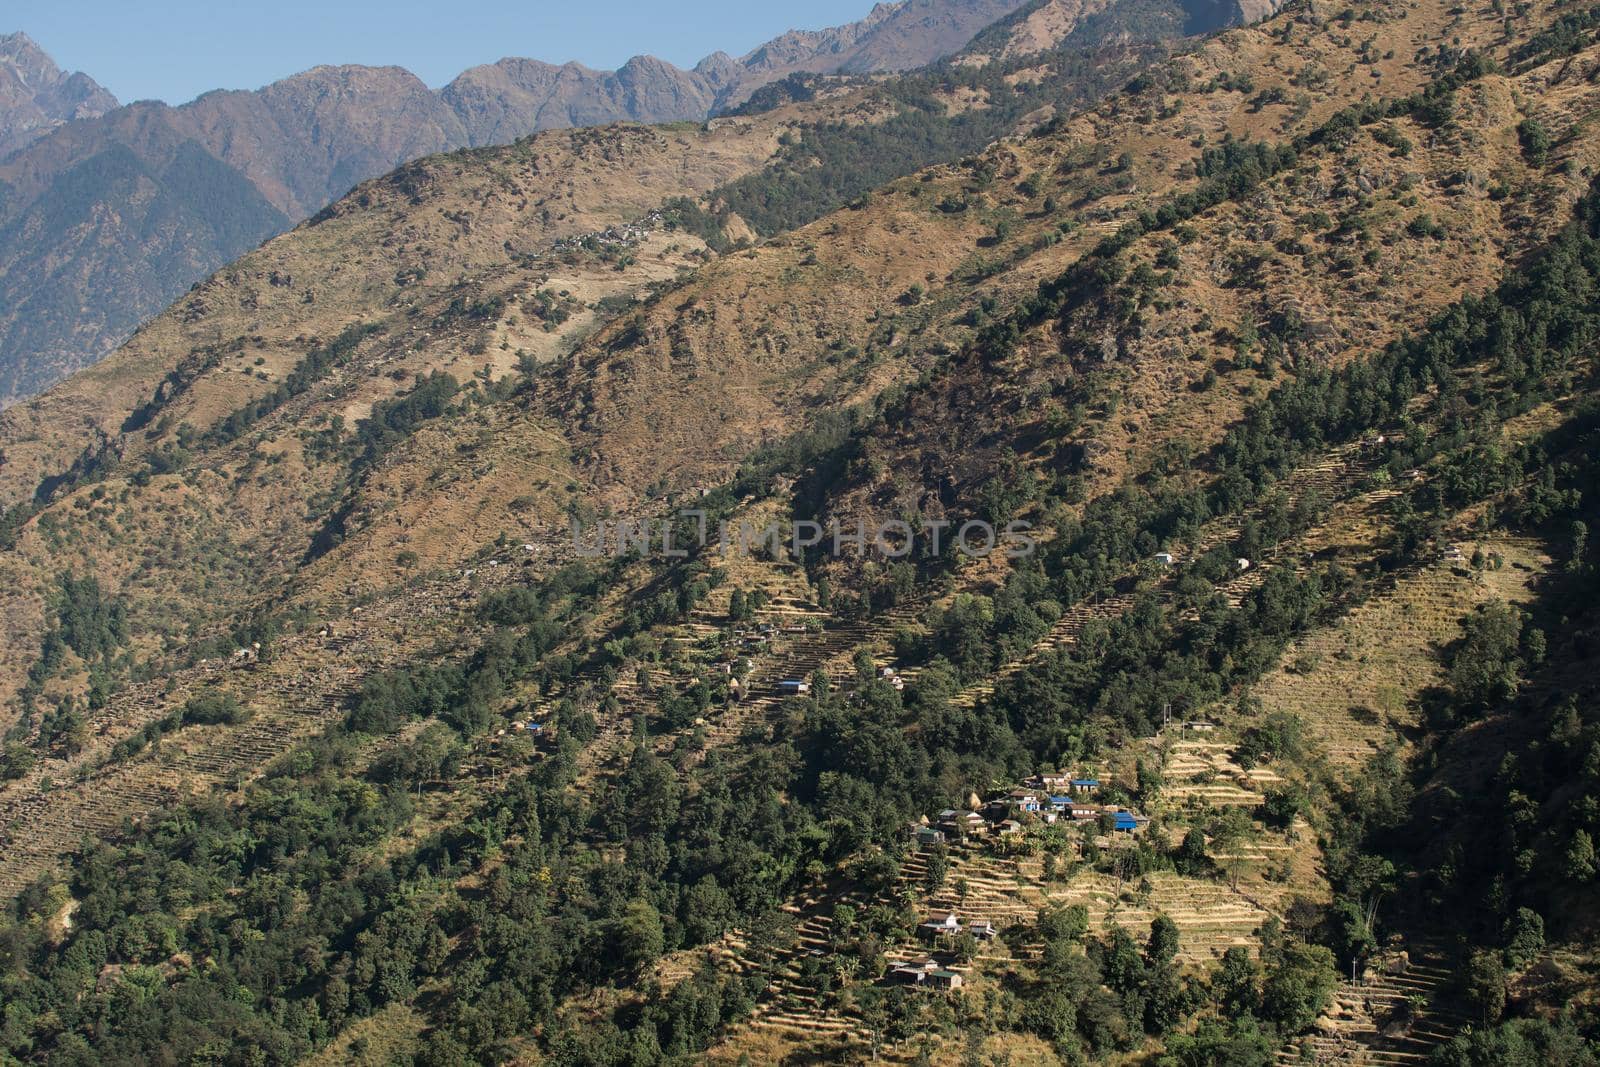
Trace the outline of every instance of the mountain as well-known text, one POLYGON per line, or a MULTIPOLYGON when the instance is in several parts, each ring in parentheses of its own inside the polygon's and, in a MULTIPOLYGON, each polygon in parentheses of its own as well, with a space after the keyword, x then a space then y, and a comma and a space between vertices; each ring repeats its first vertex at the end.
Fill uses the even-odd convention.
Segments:
POLYGON ((64 73, 25 33, 0 35, 0 157, 45 134, 63 123, 98 116, 116 108, 118 104, 113 96, 82 72, 64 73))
POLYGON ((1022 0, 904 0, 879 4, 860 22, 819 31, 791 31, 736 59, 719 51, 686 72, 654 57, 637 57, 615 72, 593 71, 574 63, 558 66, 516 57, 466 71, 440 93, 461 118, 476 144, 491 144, 514 138, 534 129, 597 124, 624 119, 647 122, 699 120, 742 103, 760 86, 796 74, 859 74, 906 71, 926 65, 960 50, 983 28, 1018 9, 1022 0))
MULTIPOLYGON (((253 92, 214 92, 179 107, 144 102, 68 124, 0 160, 0 387, 0 405, 26 397, 110 352, 143 319, 156 312, 204 275, 285 226, 313 214, 357 183, 405 161, 456 147, 498 145, 539 130, 623 121, 698 121, 745 101, 763 85, 798 75, 911 70, 959 50, 984 27, 1023 8, 1022 0, 905 0, 878 6, 863 22, 826 31, 787 34, 737 60, 718 53, 686 72, 651 57, 636 57, 614 73, 513 58, 469 70, 436 93, 399 68, 320 67, 253 92), (160 183, 180 148, 203 152, 244 180, 224 180, 204 198, 190 188, 162 189, 160 183), (194 217, 182 226, 158 224, 146 216, 152 196, 192 200, 194 217), (124 167, 105 169, 95 161, 111 151, 132 153, 145 177, 131 182, 124 167), (150 263, 141 274, 126 264, 150 263)), ((1150 39, 1185 34, 1196 0, 1121 0, 1114 9, 1160 9, 1162 17, 1079 25, 1094 8, 1066 12, 1030 38, 1030 49, 1052 48, 1059 33, 1088 48, 1105 41, 1150 39)))
POLYGON ((793 31, 772 40, 736 62, 744 75, 736 89, 724 95, 726 103, 735 103, 765 81, 795 73, 863 73, 910 70, 961 50, 981 29, 1024 6, 1016 0, 972 0, 955 4, 937 0, 902 0, 898 3, 879 3, 862 22, 815 32, 793 31))
MULTIPOLYGON (((796 82, 811 99, 702 124, 565 130, 407 163, 211 275, 99 364, 0 415, 0 678, 14 719, 0 754, 4 1055, 36 1062, 475 1063, 1283 1063, 1590 1064, 1600 1052, 1597 702, 1600 476, 1600 132, 1594 125, 1600 6, 1355 2, 1332 13, 1306 2, 1156 57, 1128 44, 950 64, 870 84, 796 82), (988 135, 978 148, 857 188, 913 143, 940 153, 972 128, 988 135), (1115 60, 1109 91, 1065 90, 1115 60)), ((1184 13, 1149 7, 1115 13, 1125 26, 1184 13)))
POLYGON ((614 72, 594 71, 575 63, 557 66, 529 59, 510 58, 466 71, 441 90, 440 97, 461 120, 467 137, 475 144, 502 144, 537 129, 598 125, 621 120, 655 123, 705 119, 716 107, 728 72, 714 65, 688 73, 654 57, 636 57, 614 72))
MULTIPOLYGON (((726 251, 741 241, 780 233, 827 213, 885 180, 920 166, 979 149, 996 137, 1027 131, 1055 112, 1073 109, 1116 89, 1167 51, 1165 44, 1031 56, 975 67, 963 63, 868 86, 824 88, 805 101, 714 120, 701 129, 672 125, 650 138, 691 154, 689 160, 664 159, 654 166, 627 150, 645 131, 623 127, 629 136, 537 135, 528 143, 543 192, 527 196, 521 182, 511 186, 516 219, 528 213, 538 224, 508 243, 504 234, 471 253, 502 267, 508 256, 632 223, 638 215, 678 198, 713 192, 710 204, 694 207, 683 220, 699 239, 726 251), (613 162, 592 175, 592 188, 552 184, 548 176, 596 153, 613 162), (1030 78, 1019 86, 1012 79, 1025 70, 1030 78)), ((0 484, 5 502, 18 503, 81 458, 84 432, 103 439, 120 434, 122 420, 147 401, 171 369, 148 365, 153 377, 99 379, 95 369, 0 417, 0 484), (109 415, 120 404, 124 415, 109 415)), ((342 317, 353 298, 370 299, 375 291, 401 300, 404 279, 419 269, 437 280, 441 268, 407 257, 393 263, 387 246, 368 270, 338 263, 333 270, 276 266, 266 274, 307 282, 269 302, 293 313, 292 332, 278 340, 291 345, 314 334, 306 314, 318 308, 342 317)), ((185 343, 196 352, 226 335, 271 336, 269 316, 258 296, 226 311, 203 299, 193 306, 202 332, 185 343)), ((422 200, 438 161, 424 160, 397 173, 392 184, 422 200)), ((437 206, 452 230, 484 233, 479 209, 464 201, 437 206)), ((349 210, 348 196, 315 218, 316 228, 349 210)), ((481 270, 479 259, 450 256, 454 271, 481 270)))

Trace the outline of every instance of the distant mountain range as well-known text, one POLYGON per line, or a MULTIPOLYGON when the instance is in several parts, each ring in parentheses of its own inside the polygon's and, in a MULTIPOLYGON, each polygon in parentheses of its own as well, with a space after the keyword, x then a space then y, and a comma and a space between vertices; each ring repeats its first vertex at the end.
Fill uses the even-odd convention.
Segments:
MULTIPOLYGON (((737 60, 718 52, 687 72, 654 57, 636 57, 614 72, 514 58, 468 70, 437 92, 402 67, 321 66, 254 91, 214 91, 179 107, 149 101, 123 106, 85 75, 64 73, 25 35, 0 40, 0 407, 33 394, 111 351, 139 324, 219 266, 321 209, 357 183, 412 159, 446 150, 506 143, 539 130, 625 121, 652 123, 702 119, 746 100, 757 88, 790 75, 904 71, 953 54, 994 22, 1032 10, 1062 6, 1058 0, 907 0, 878 6, 861 22, 817 32, 790 31, 737 60)), ((1205 18, 1220 24, 1242 21, 1241 0, 1183 0, 1183 9, 1227 9, 1205 18)), ((1073 17, 1092 14, 1107 5, 1076 0, 1073 17)))

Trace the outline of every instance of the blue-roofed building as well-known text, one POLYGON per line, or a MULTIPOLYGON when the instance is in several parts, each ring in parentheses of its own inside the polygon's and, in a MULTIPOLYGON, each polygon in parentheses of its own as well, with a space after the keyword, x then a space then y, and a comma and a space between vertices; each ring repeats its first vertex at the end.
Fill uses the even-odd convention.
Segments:
POLYGON ((1132 813, 1124 811, 1115 812, 1113 830, 1118 831, 1125 831, 1130 832, 1138 829, 1139 821, 1132 813))
POLYGON ((1092 793, 1098 793, 1101 786, 1100 780, 1092 778, 1071 779, 1070 785, 1072 792, 1077 794, 1092 793))

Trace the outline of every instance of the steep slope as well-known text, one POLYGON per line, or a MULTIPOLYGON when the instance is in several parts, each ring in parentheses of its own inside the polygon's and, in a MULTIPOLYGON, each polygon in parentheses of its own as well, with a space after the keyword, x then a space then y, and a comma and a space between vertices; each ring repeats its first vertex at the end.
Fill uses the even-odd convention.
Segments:
POLYGON ((203 273, 214 264, 281 231, 290 221, 247 180, 193 140, 181 140, 143 158, 120 144, 55 175, 49 188, 0 227, 0 245, 28 250, 26 261, 0 273, 0 328, 16 350, 36 353, 32 360, 0 366, 0 392, 13 397, 31 392, 33 385, 73 369, 82 346, 101 347, 121 330, 126 313, 115 302, 85 299, 89 293, 149 293, 154 277, 180 278, 203 273))
MULTIPOLYGON (((704 241, 670 218, 651 217, 666 201, 714 187, 762 164, 807 121, 839 121, 861 108, 861 101, 846 96, 833 103, 686 128, 619 127, 546 133, 507 149, 427 159, 369 186, 198 288, 108 361, 40 399, 7 411, 4 476, 22 498, 79 459, 96 466, 118 455, 134 469, 193 433, 218 429, 223 420, 264 401, 272 438, 290 447, 267 481, 240 483, 257 504, 240 499, 218 511, 194 500, 213 519, 148 529, 150 536, 219 538, 238 597, 254 601, 287 579, 327 516, 306 512, 307 493, 337 490, 345 463, 327 464, 289 423, 355 426, 375 404, 393 399, 435 370, 469 383, 486 370, 493 379, 564 356, 611 317, 707 256, 704 241), (362 359, 320 367, 315 356, 348 330, 379 327, 360 347, 362 359), (280 463, 303 451, 318 470, 291 477, 280 463), (278 528, 279 521, 297 513, 309 520, 278 528)), ((197 633, 215 626, 216 601, 207 578, 157 612, 197 633)), ((219 431, 219 445, 249 467, 260 461, 259 428, 235 443, 236 430, 219 431)), ((31 623, 14 616, 8 633, 38 635, 40 615, 31 623)), ((527 493, 507 485, 507 501, 527 493)), ((17 603, 44 604, 30 593, 17 603)))
POLYGON ((0 157, 68 122, 98 116, 117 107, 116 99, 82 72, 64 72, 24 33, 0 34, 0 157))
MULTIPOLYGON (((780 232, 794 225, 788 212, 775 213, 772 189, 787 198, 816 189, 815 201, 803 202, 799 219, 814 218, 869 186, 875 175, 903 173, 921 160, 947 158, 992 137, 1031 128, 1042 113, 1095 100, 1165 52, 1156 46, 1025 59, 948 78, 938 70, 872 88, 832 90, 806 103, 751 115, 716 119, 704 129, 666 128, 661 136, 689 150, 681 175, 668 166, 641 166, 637 174, 621 167, 608 168, 605 179, 618 183, 616 201, 643 210, 640 189, 653 190, 655 207, 679 193, 702 191, 701 179, 715 173, 708 204, 688 209, 684 223, 723 249, 752 234, 739 212, 748 212, 763 232, 780 232), (702 147, 715 160, 730 137, 751 130, 783 131, 787 136, 743 141, 742 165, 704 171, 694 161, 702 147), (1027 68, 1030 81, 1014 88, 1010 78, 1018 68, 1027 68)), ((0 475, 7 503, 21 503, 44 483, 85 458, 94 445, 124 432, 120 422, 146 401, 163 376, 179 370, 172 351, 164 368, 134 360, 90 373, 0 417, 4 454, 0 475)), ((517 209, 535 229, 532 244, 493 249, 496 257, 540 244, 543 229, 571 237, 628 221, 609 208, 604 185, 546 183, 559 166, 559 153, 530 177, 526 198, 518 185, 517 209)), ((185 316, 207 320, 188 328, 193 335, 184 351, 194 351, 223 337, 254 335, 257 298, 203 304, 185 316)), ((420 181, 432 172, 427 164, 402 170, 389 184, 413 195, 438 188, 420 181)), ((354 277, 318 267, 346 292, 354 277)), ((337 217, 350 213, 359 195, 329 209, 337 217)), ((451 213, 453 224, 472 233, 472 219, 451 213)), ((573 135, 574 144, 604 146, 610 142, 573 135)), ((539 146, 568 143, 561 137, 540 138, 539 146)), ((337 300, 333 306, 348 314, 350 306, 337 300)), ((317 317, 316 306, 298 311, 317 317)))
POLYGON ((415 77, 398 69, 320 68, 257 92, 217 92, 180 108, 142 102, 91 120, 69 124, 0 163, 0 182, 7 191, 1 215, 0 274, 11 298, 0 321, 0 395, 13 400, 105 354, 138 322, 172 300, 198 278, 326 203, 359 179, 466 140, 455 114, 415 77), (182 202, 197 224, 192 229, 146 225, 145 216, 152 200, 182 202), (216 181, 197 185, 188 180, 201 165, 174 168, 174 161, 201 155, 216 181), (42 304, 55 313, 35 314, 42 304), (129 273, 127 263, 146 265, 129 273))
MULTIPOLYGON (((715 484, 752 448, 797 427, 817 406, 846 407, 923 368, 972 337, 969 314, 991 300, 1012 301, 1089 249, 1116 219, 1137 213, 1139 195, 1106 194, 1102 167, 1072 165, 1093 129, 1100 157, 1114 160, 1119 141, 1138 152, 1128 188, 1189 189, 1180 162, 1199 156, 1182 131, 1204 113, 1217 131, 1243 132, 1281 120, 1232 90, 1214 87, 1152 128, 1156 103, 1131 96, 1046 138, 998 148, 967 166, 932 172, 780 242, 718 261, 676 293, 653 300, 532 383, 534 411, 560 426, 585 476, 551 502, 557 514, 578 496, 626 512, 661 490, 715 484), (1029 174, 1063 173, 1053 203, 1069 203, 1076 224, 1064 240, 1043 189, 1013 191, 1029 174), (993 227, 1005 219, 1010 233, 997 246, 993 227)), ((354 380, 295 400, 280 434, 339 415, 346 427, 430 370, 509 370, 518 351, 560 353, 542 326, 518 307, 542 289, 547 269, 505 271, 558 236, 592 232, 644 213, 681 188, 679 168, 694 159, 701 188, 711 188, 770 149, 784 128, 780 116, 720 124, 711 132, 550 135, 501 159, 495 177, 460 201, 476 164, 471 156, 410 169, 344 203, 332 218, 215 279, 140 335, 115 361, 6 416, 4 476, 14 502, 81 462, 80 474, 111 461, 135 472, 170 451, 183 424, 186 442, 286 382, 309 349, 363 323, 394 322, 381 344, 395 374, 354 380), (595 179, 542 204, 523 185, 570 163, 570 151, 594 166, 595 179), (617 175, 669 175, 669 185, 646 182, 618 206, 617 175)), ((474 530, 415 492, 421 476, 402 473, 357 495, 343 524, 350 543, 313 574, 369 574, 381 588, 401 552, 444 567, 475 551, 474 530), (374 522, 399 501, 404 513, 374 522)), ((1131 383, 1135 406, 1096 428, 1096 454, 1116 456, 1150 429, 1217 432, 1244 397, 1236 392, 1172 390, 1202 377, 1206 363, 1171 359, 1164 334, 1131 340, 1119 378, 1131 383)), ((1436 278, 1482 284, 1496 259, 1492 249, 1532 221, 1516 203, 1471 236, 1483 253, 1396 233, 1439 273, 1415 272, 1417 312, 1446 295, 1436 278)), ((66 561, 51 535, 26 552, 34 577, 13 576, 12 686, 37 653, 45 592, 66 561)), ((1320 307, 1349 303, 1377 279, 1361 269, 1346 277, 1307 266, 1285 285, 1302 295, 1308 335, 1347 332, 1352 344, 1396 328, 1392 319, 1368 315, 1326 328, 1313 319, 1320 307)), ((238 572, 247 587, 276 588, 322 518, 272 534, 279 547, 238 549, 275 564, 238 572)), ((280 469, 259 505, 218 500, 206 510, 285 515, 291 498, 341 471, 325 463, 316 478, 280 469)), ((74 568, 129 574, 151 556, 97 535, 70 552, 74 568)), ((1183 64, 1190 84, 1202 83, 1274 37, 1242 33, 1183 64)), ((991 454, 956 439, 906 442, 908 454, 962 453, 944 465, 960 488, 991 454)), ((498 466, 515 480, 517 436, 474 444, 475 467, 498 466)), ((192 597, 168 598, 160 612, 199 612, 189 625, 209 630, 210 597, 198 587, 192 597)), ((943 482, 920 488, 906 484, 869 510, 892 510, 953 489, 943 482)), ((1223 287, 1194 313, 1233 323, 1248 314, 1223 287)), ((1399 60, 1385 72, 1400 93, 1420 85, 1424 69, 1399 60)), ((1331 64, 1344 46, 1308 34, 1309 57, 1331 64)), ((1308 125, 1340 106, 1339 94, 1327 91, 1298 122, 1308 125)), ((889 481, 901 442, 891 433, 878 442, 890 463, 873 465, 889 481)), ((1089 485, 1110 485, 1123 466, 1086 467, 1089 485)), ((49 511, 69 511, 70 497, 56 501, 29 529, 52 527, 49 511)), ((1425 23, 1420 16, 1394 25, 1396 38, 1425 23)), ((1087 441, 1059 451, 1064 458, 1089 449, 1087 441)), ((618 283, 637 293, 640 280, 619 275, 618 283)), ((1506 162, 1498 157, 1474 165, 1485 172, 1506 162)), ((151 589, 173 587, 151 572, 151 589)))
MULTIPOLYGON (((7 656, 13 693, 36 658, 56 573, 96 571, 114 589, 137 575, 151 599, 142 654, 225 625, 217 615, 275 599, 326 517, 305 505, 317 493, 338 493, 343 464, 322 459, 301 431, 338 420, 349 426, 432 371, 507 373, 518 354, 560 356, 562 337, 582 338, 580 314, 549 333, 526 306, 532 296, 577 288, 578 278, 521 257, 554 252, 553 240, 619 225, 681 190, 686 167, 704 190, 768 154, 785 129, 783 114, 719 123, 713 131, 549 135, 497 156, 452 158, 404 170, 202 287, 101 368, 6 416, 5 476, 16 501, 81 459, 80 475, 108 463, 158 474, 233 413, 281 392, 313 350, 354 326, 388 324, 361 361, 289 401, 239 442, 223 436, 222 469, 262 471, 182 498, 195 515, 138 531, 137 506, 112 527, 73 525, 65 543, 51 514, 74 515, 91 481, 32 520, 12 564, 7 656), (219 602, 215 576, 198 582, 150 566, 164 557, 180 568, 201 539, 222 547, 233 595, 219 602), (528 186, 576 164, 593 176, 539 200, 528 186), (618 176, 642 182, 619 201, 618 176)), ((1215 132, 1243 133, 1281 120, 1233 90, 1210 86, 1189 107, 1158 120, 1156 101, 1130 96, 1047 137, 998 148, 966 166, 927 173, 783 241, 717 261, 672 295, 651 301, 531 383, 532 425, 473 441, 457 458, 427 437, 343 505, 339 548, 294 581, 329 596, 386 588, 402 554, 424 567, 448 567, 475 553, 484 529, 527 533, 582 501, 626 513, 662 491, 716 483, 752 448, 799 427, 818 407, 845 408, 926 367, 972 335, 967 315, 991 301, 1014 301, 1087 250, 1117 217, 1132 217, 1142 199, 1126 192, 1107 197, 1102 167, 1074 165, 1093 130, 1097 157, 1115 161, 1120 142, 1138 153, 1127 188, 1191 188, 1179 161, 1197 157, 1189 124, 1207 114, 1215 132), (508 505, 528 494, 519 449, 552 426, 578 463, 579 480, 543 476, 551 495, 525 516, 508 505), (1054 202, 1072 204, 1067 240, 1041 189, 1013 191, 1031 173, 1063 174, 1054 202), (453 478, 429 493, 437 473, 479 472, 489 510, 453 478), (996 246, 993 227, 1008 218, 1011 232, 996 246)), ((1169 342, 1154 334, 1150 367, 1132 346, 1123 375, 1145 398, 1097 431, 1109 456, 1167 426, 1218 433, 1244 394, 1171 389, 1201 376, 1205 364, 1165 358, 1169 342)), ((1484 255, 1398 233, 1413 255, 1439 269, 1412 273, 1416 312, 1443 297, 1437 278, 1484 285, 1497 245, 1530 220, 1514 209, 1474 236, 1484 255)), ((910 455, 958 451, 939 483, 870 505, 887 511, 980 482, 987 453, 959 438, 908 441, 910 455)), ((1238 55, 1268 54, 1277 30, 1236 35, 1181 65, 1191 85, 1235 69, 1238 55)), ((1307 309, 1354 301, 1371 279, 1308 270, 1292 283, 1307 309)), ((1384 72, 1400 93, 1422 84, 1427 66, 1398 60, 1384 72)), ((1338 327, 1377 342, 1398 324, 1374 315, 1338 327)), ((1344 46, 1307 33, 1307 59, 1333 66, 1344 46)), ((1311 124, 1342 103, 1329 88, 1297 122, 1311 124)), ((1244 316, 1222 289, 1207 313, 1226 323, 1244 316)), ((643 279, 609 272, 616 282, 591 294, 638 292, 643 279)), ((899 464, 897 435, 879 440, 885 477, 899 464)), ((684 261, 669 235, 657 245, 667 274, 684 261)), ((1423 15, 1393 25, 1394 38, 1427 32, 1423 15)), ((167 500, 169 475, 129 493, 167 500)), ((1091 485, 1110 485, 1121 465, 1088 468, 1091 485)))

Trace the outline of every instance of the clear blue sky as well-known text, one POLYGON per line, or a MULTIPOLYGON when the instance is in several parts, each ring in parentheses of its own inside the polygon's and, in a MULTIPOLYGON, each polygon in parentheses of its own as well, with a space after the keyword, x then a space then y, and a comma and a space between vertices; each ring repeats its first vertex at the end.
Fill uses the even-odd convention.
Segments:
POLYGON ((752 0, 688 0, 682 3, 641 0, 405 0, 347 2, 292 0, 73 0, 7 0, 0 8, 0 33, 24 30, 65 69, 85 71, 125 102, 152 98, 180 104, 211 88, 254 88, 323 62, 405 66, 437 88, 465 68, 511 55, 557 62, 573 60, 608 70, 639 54, 654 54, 684 67, 719 49, 738 56, 790 28, 813 29, 854 21, 870 11, 873 0, 810 0, 802 4, 773 4, 752 0))

